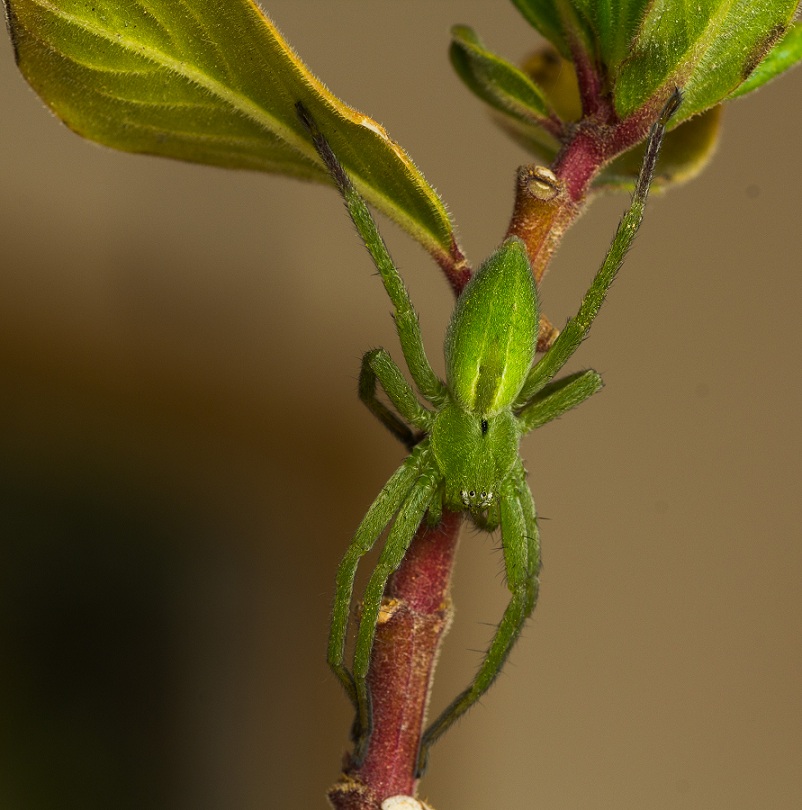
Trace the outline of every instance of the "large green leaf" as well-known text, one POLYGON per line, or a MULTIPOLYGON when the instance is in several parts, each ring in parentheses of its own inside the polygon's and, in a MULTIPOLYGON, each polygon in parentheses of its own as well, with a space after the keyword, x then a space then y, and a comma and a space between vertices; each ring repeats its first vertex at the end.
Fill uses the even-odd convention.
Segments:
POLYGON ((683 102, 674 125, 714 105, 735 91, 767 54, 789 25, 797 6, 797 0, 653 0, 641 24, 633 45, 632 54, 622 65, 615 82, 615 103, 618 114, 624 119, 668 87, 679 86, 683 91, 683 102))
POLYGON ((649 106, 658 109, 675 85, 683 89, 683 104, 671 123, 672 127, 726 99, 750 91, 802 59, 802 41, 796 27, 779 43, 795 12, 799 0, 511 0, 529 22, 553 43, 565 58, 573 58, 568 42, 588 53, 589 64, 597 67, 613 92, 617 114, 623 119, 649 106))
POLYGON ((773 48, 744 83, 740 85, 730 97, 737 97, 751 92, 802 61, 802 24, 796 23, 789 30, 779 43, 773 48))
POLYGON ((379 209, 398 222, 439 259, 452 255, 453 229, 442 202, 399 145, 392 141, 380 125, 338 100, 310 72, 252 0, 4 0, 19 68, 37 93, 66 124, 82 136, 116 148, 229 167, 277 172, 325 182, 330 181, 294 109, 299 100, 309 109, 362 194, 379 209))

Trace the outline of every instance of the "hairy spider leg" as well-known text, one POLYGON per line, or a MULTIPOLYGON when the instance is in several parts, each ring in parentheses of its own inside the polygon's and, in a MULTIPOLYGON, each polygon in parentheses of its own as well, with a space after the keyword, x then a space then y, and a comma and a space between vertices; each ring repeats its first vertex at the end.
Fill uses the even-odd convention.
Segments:
MULTIPOLYGON (((522 433, 531 430, 559 416, 599 390, 602 383, 597 372, 584 371, 555 382, 550 382, 575 351, 586 335, 633 240, 642 219, 644 207, 667 122, 679 104, 680 96, 677 90, 666 104, 657 123, 651 129, 644 159, 630 206, 622 219, 607 255, 583 300, 576 316, 571 320, 541 361, 530 370, 513 407, 517 412, 522 433)), ((484 694, 500 671, 526 620, 533 611, 538 593, 539 541, 534 502, 525 480, 525 472, 519 459, 516 471, 502 490, 500 505, 502 538, 508 584, 512 597, 474 680, 445 710, 423 734, 416 775, 423 774, 431 745, 466 711, 484 694)))
MULTIPOLYGON (((441 477, 435 474, 433 460, 423 466, 428 472, 422 471, 399 510, 374 570, 365 589, 354 654, 353 675, 357 700, 358 730, 353 757, 354 764, 358 767, 366 755, 372 729, 372 712, 371 701, 366 679, 384 591, 390 577, 399 567, 441 481, 441 477)), ((420 445, 422 452, 430 452, 426 445, 420 445)))
POLYGON ((422 396, 434 405, 441 405, 446 401, 447 393, 445 385, 434 372, 426 356, 417 315, 407 291, 367 205, 357 191, 306 107, 299 101, 296 106, 299 117, 310 133, 318 154, 335 182, 344 200, 347 210, 381 277, 387 293, 395 309, 395 321, 401 347, 411 375, 422 396))
POLYGON ((433 414, 421 405, 403 375, 386 350, 379 348, 368 352, 363 356, 359 382, 359 397, 366 406, 392 434, 411 451, 420 437, 415 435, 406 422, 423 431, 429 431, 433 414), (376 396, 377 381, 381 385, 391 402, 405 422, 376 396))
MULTIPOLYGON (((513 596, 474 682, 458 696, 427 730, 422 740, 418 764, 418 776, 424 772, 430 746, 465 712, 484 694, 500 671, 526 620, 534 609, 538 588, 537 578, 540 566, 539 535, 536 520, 536 510, 530 489, 525 480, 525 471, 519 459, 516 469, 502 493, 493 515, 473 517, 475 524, 491 532, 500 520, 508 584, 513 596)), ((557 418, 602 388, 602 380, 596 371, 586 370, 548 384, 530 402, 518 416, 523 434, 557 418)))
POLYGON ((486 692, 501 670, 527 619, 534 610, 539 588, 540 552, 539 535, 534 504, 525 476, 523 465, 519 460, 514 471, 502 490, 500 502, 502 541, 507 585, 511 593, 511 598, 473 681, 439 716, 429 727, 422 737, 417 766, 416 777, 421 776, 425 770, 430 747, 486 692))
POLYGON ((561 416, 587 399, 603 387, 602 377, 594 370, 584 370, 551 382, 544 386, 517 414, 522 435, 527 433, 561 416))
POLYGON ((633 242, 643 217, 643 213, 657 159, 668 121, 680 104, 681 94, 677 88, 666 103, 659 119, 651 128, 643 160, 630 206, 623 216, 607 254, 601 266, 583 299, 578 312, 567 324, 548 351, 531 370, 514 405, 516 409, 524 407, 532 397, 555 376, 577 349, 586 336, 625 257, 633 242))
POLYGON ((417 447, 395 472, 374 500, 358 528, 338 567, 329 637, 327 660, 330 667, 341 683, 356 709, 359 710, 357 692, 352 675, 344 664, 346 639, 355 577, 359 561, 372 547, 404 503, 419 478, 421 470, 421 452, 417 447))
MULTIPOLYGON (((423 475, 420 466, 421 456, 428 451, 428 442, 418 445, 380 494, 360 527, 338 570, 335 600, 329 646, 329 663, 351 697, 357 711, 358 732, 354 760, 360 762, 366 752, 372 725, 370 700, 366 684, 366 677, 383 591, 390 574, 398 567, 428 507, 432 505, 440 512, 439 504, 433 504, 432 496, 440 481, 423 475), (346 632, 354 579, 359 558, 368 551, 397 511, 396 520, 389 534, 377 568, 367 585, 355 650, 353 675, 343 665, 346 632), (406 477, 413 468, 417 482, 410 485, 406 477), (397 475, 404 484, 404 493, 393 484, 397 475)), ((395 310, 395 323, 403 354, 414 382, 422 396, 435 407, 444 404, 448 397, 446 386, 435 374, 426 356, 417 315, 406 289, 366 204, 356 190, 305 106, 298 101, 295 109, 310 133, 318 153, 342 195, 350 216, 378 271, 395 310)), ((364 361, 360 382, 360 395, 367 406, 403 442, 408 438, 400 420, 375 399, 375 381, 370 380, 371 373, 381 382, 394 406, 413 424, 424 429, 431 423, 428 413, 415 399, 395 364, 379 355, 376 362, 364 361)), ((437 469, 431 458, 428 469, 437 469)))

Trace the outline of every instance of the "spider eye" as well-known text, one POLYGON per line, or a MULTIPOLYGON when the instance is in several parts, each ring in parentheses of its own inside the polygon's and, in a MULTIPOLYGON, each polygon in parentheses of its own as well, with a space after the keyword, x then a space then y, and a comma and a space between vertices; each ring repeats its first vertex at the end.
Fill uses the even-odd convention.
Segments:
POLYGON ((482 419, 481 422, 481 432, 483 436, 487 434, 488 430, 488 422, 486 419, 482 419))
POLYGON ((476 493, 474 490, 472 490, 468 493, 470 498, 472 499, 475 497, 476 493))

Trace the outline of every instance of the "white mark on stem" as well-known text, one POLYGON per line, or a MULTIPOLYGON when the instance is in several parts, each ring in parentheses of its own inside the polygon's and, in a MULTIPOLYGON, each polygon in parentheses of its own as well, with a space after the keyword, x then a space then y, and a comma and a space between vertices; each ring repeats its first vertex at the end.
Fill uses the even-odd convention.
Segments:
POLYGON ((413 797, 404 795, 397 795, 388 798, 383 801, 381 805, 381 810, 431 810, 428 806, 422 803, 413 797))

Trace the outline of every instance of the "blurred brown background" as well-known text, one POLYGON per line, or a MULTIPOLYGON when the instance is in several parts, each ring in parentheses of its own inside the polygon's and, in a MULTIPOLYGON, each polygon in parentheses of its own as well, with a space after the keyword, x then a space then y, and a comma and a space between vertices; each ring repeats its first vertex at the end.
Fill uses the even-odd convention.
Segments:
MULTIPOLYGON (((361 353, 379 344, 399 355, 385 294, 333 191, 280 178, 219 170, 112 152, 80 140, 50 116, 18 75, 5 35, 0 46, 0 805, 5 810, 140 808, 203 810, 324 807, 323 790, 336 778, 350 718, 345 698, 325 667, 324 652, 334 568, 367 505, 402 458, 402 451, 356 400, 355 385, 361 353)), ((523 449, 541 515, 545 563, 540 604, 504 674, 485 700, 435 749, 422 792, 438 808, 796 808, 802 806, 802 555, 800 323, 801 70, 727 109, 720 152, 702 178, 652 203, 639 240, 575 367, 592 366, 604 373, 607 389, 577 412, 527 438, 523 449)), ((450 24, 474 25, 492 48, 521 59, 536 41, 511 4, 451 1, 390 3, 270 1, 271 15, 311 67, 345 100, 377 118, 408 150, 449 205, 469 255, 477 264, 501 238, 511 209, 514 169, 528 157, 500 134, 452 73, 445 56, 450 24)), ((444 652, 434 699, 435 711, 469 679, 506 599, 495 539, 465 532, 455 580, 456 621, 444 652)), ((625 200, 601 200, 571 232, 542 290, 545 308, 558 324, 573 311, 606 248, 625 200)), ((383 227, 421 313, 427 344, 437 357, 451 296, 428 256, 386 222, 383 227)))

